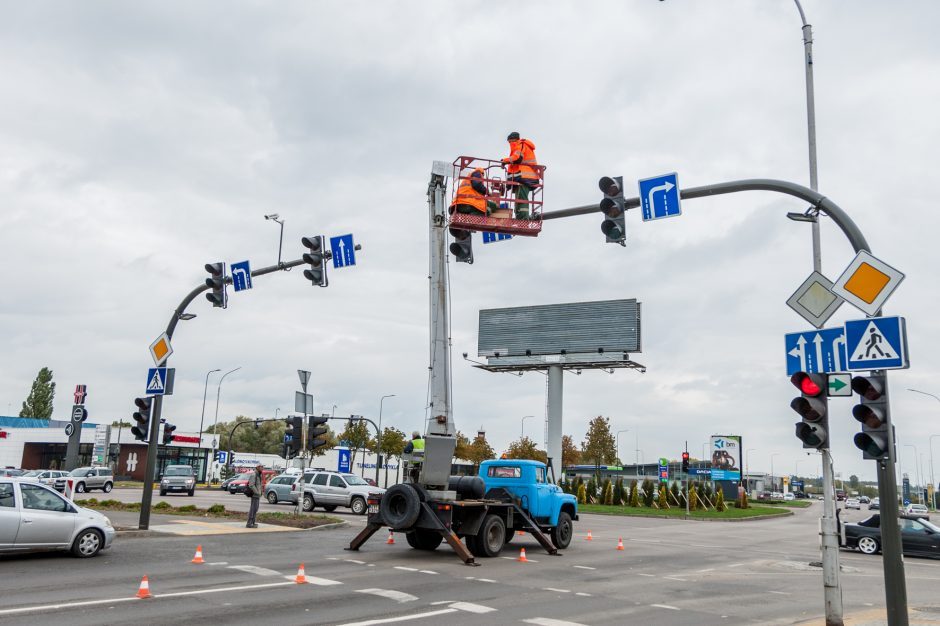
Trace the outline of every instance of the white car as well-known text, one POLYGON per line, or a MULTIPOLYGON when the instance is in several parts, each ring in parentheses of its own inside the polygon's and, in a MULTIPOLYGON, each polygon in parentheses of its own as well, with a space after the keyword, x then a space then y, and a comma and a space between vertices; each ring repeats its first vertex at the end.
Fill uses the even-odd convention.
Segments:
POLYGON ((790 492, 786 492, 783 497, 784 501, 794 501, 795 499, 795 495, 790 492))
POLYGON ((785 495, 781 492, 775 492, 777 491, 771 493, 771 499, 776 500, 783 500, 785 495))
POLYGON ((921 518, 929 520, 929 511, 927 507, 923 504, 916 504, 912 503, 907 505, 904 510, 904 513, 910 515, 914 515, 921 518))
POLYGON ((861 505, 860 500, 857 498, 848 498, 845 502, 844 509, 852 509, 861 510, 861 505))
POLYGON ((0 478, 0 553, 52 550, 68 550, 77 557, 85 558, 94 556, 111 545, 115 536, 115 531, 109 519, 101 513, 75 505, 52 489, 30 479, 0 478))

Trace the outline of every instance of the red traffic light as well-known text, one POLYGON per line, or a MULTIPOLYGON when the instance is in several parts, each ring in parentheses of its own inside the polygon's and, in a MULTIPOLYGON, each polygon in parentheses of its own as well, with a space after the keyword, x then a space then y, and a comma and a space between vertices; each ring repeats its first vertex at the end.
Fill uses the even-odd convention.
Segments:
POLYGON ((817 374, 811 374, 804 372, 797 372, 791 376, 791 383, 799 389, 805 395, 814 397, 821 395, 826 391, 825 386, 825 375, 817 374))
POLYGON ((686 461, 689 460, 690 457, 689 452, 683 452, 682 455, 682 460, 686 461))

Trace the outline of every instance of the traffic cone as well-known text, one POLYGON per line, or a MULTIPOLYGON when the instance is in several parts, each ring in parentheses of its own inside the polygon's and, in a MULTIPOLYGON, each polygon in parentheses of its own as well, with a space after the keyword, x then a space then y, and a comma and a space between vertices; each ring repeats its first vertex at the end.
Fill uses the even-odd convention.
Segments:
POLYGON ((196 551, 194 558, 190 562, 196 564, 201 564, 205 563, 202 554, 201 545, 198 545, 196 551))
POLYGON ((618 551, 622 551, 625 549, 623 543, 622 538, 623 537, 619 538, 617 548, 618 551))
POLYGON ((305 568, 302 562, 299 567, 298 572, 295 578, 295 583, 300 584, 306 584, 307 582, 305 574, 305 568))
POLYGON ((591 531, 589 529, 586 539, 586 541, 593 541, 593 539, 591 531))
POLYGON ((394 545, 395 541, 393 535, 393 533, 390 529, 389 532, 388 538, 386 542, 387 545, 394 545))
POLYGON ((140 584, 139 589, 136 595, 137 598, 142 599, 151 598, 152 596, 149 589, 149 584, 148 577, 144 575, 140 584))
POLYGON ((518 556, 518 561, 521 562, 528 562, 528 561, 526 557, 525 548, 521 548, 519 558, 518 556))
POLYGON ((518 530, 517 533, 517 535, 525 535, 525 532, 522 530, 518 530))

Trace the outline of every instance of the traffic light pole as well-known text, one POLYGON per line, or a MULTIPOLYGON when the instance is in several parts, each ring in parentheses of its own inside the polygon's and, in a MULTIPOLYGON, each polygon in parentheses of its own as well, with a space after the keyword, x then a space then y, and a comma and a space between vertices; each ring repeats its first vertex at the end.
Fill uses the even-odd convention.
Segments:
POLYGON ((843 622, 843 611, 842 592, 839 577, 840 573, 839 554, 839 540, 836 515, 836 503, 834 489, 834 477, 831 454, 829 448, 825 447, 820 450, 822 457, 823 489, 823 514, 821 518, 821 541, 826 622, 827 626, 841 626, 843 622))
MULTIPOLYGON (((148 448, 139 522, 139 529, 144 530, 149 529, 152 498, 153 482, 157 458, 159 426, 162 410, 163 395, 156 395, 152 407, 148 448)), ((175 329, 189 304, 200 294, 210 289, 206 284, 202 284, 188 293, 174 311, 165 331, 168 339, 172 340, 175 329)), ((292 261, 262 268, 251 272, 252 277, 264 275, 296 267, 305 264, 304 259, 297 259, 292 261)), ((233 282, 231 277, 224 277, 224 282, 229 285, 233 282)), ((161 365, 167 366, 168 359, 161 365)))

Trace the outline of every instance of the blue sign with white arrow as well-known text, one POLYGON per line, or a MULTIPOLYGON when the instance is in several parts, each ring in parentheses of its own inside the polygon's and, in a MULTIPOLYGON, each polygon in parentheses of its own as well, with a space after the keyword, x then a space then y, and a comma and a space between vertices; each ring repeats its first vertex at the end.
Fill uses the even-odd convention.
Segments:
POLYGON ((356 265, 355 250, 352 234, 347 234, 330 238, 330 244, 334 269, 338 268, 356 265))
POLYGON ((785 334, 786 367, 788 377, 796 372, 817 373, 843 372, 848 369, 846 365, 846 342, 844 328, 833 328, 785 334))
POLYGON ((646 179, 639 180, 639 194, 641 205, 643 222, 663 218, 681 215, 678 176, 676 172, 646 179))
POLYGON ((491 243, 497 241, 502 241, 507 240, 512 238, 512 235, 503 233, 483 232, 482 237, 483 244, 491 243))
POLYGON ((234 291, 237 292, 244 290, 248 290, 252 288, 251 271, 249 261, 246 260, 241 262, 231 264, 230 268, 233 281, 234 291))
POLYGON ((898 369, 909 368, 905 318, 896 316, 845 321, 845 339, 848 357, 847 370, 898 369))
POLYGON ((167 367, 161 367, 159 368, 149 368, 148 373, 146 389, 145 393, 149 395, 164 395, 166 391, 167 367))

